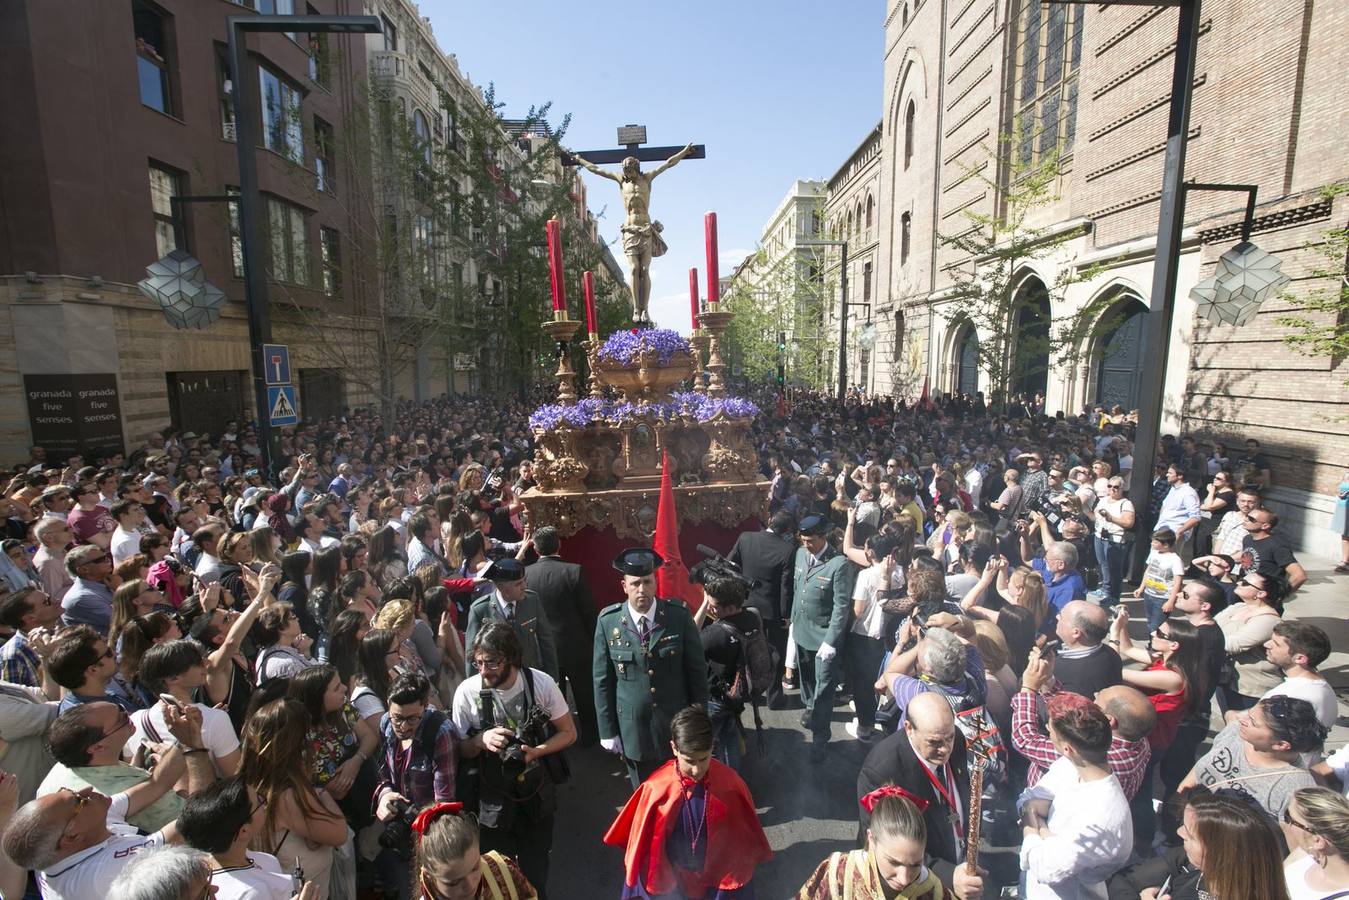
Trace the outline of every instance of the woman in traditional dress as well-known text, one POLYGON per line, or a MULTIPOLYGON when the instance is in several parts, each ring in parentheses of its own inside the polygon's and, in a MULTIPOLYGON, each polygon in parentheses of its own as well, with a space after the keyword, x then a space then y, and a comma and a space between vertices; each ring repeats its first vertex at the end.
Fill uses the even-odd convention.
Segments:
POLYGON ((923 816, 927 802, 892 784, 887 784, 864 796, 860 803, 871 813, 864 849, 833 853, 818 867, 796 895, 797 900, 935 900, 941 900, 951 895, 937 877, 926 868, 924 861, 927 834, 923 816))
POLYGON ((421 900, 476 900, 480 898, 498 900, 537 900, 538 894, 512 860, 495 851, 480 853, 478 828, 474 819, 464 813, 462 802, 443 802, 432 805, 419 814, 411 826, 415 835, 415 885, 421 900))
POLYGON ((623 900, 747 900, 755 895, 751 883, 756 866, 772 855, 747 787, 736 771, 711 757, 715 735, 710 717, 702 707, 687 707, 670 720, 674 758, 655 771, 632 796, 604 837, 604 843, 626 848, 623 900))

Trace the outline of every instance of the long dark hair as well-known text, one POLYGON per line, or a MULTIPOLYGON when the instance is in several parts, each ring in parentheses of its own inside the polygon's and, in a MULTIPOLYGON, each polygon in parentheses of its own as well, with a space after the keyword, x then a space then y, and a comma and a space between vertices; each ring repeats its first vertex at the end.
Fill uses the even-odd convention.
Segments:
POLYGON ((396 531, 391 525, 386 524, 372 533, 369 538, 367 564, 372 571, 378 571, 378 567, 390 562, 398 560, 401 555, 397 552, 396 531))
POLYGON ((287 695, 303 703, 310 717, 311 728, 327 722, 332 723, 343 718, 341 709, 331 713, 325 710, 325 696, 330 682, 338 673, 336 668, 327 664, 320 664, 302 669, 291 676, 287 695))
POLYGON ((297 550, 286 553, 282 556, 280 566, 282 576, 282 585, 293 584, 298 588, 302 596, 307 596, 308 591, 306 587, 305 579, 311 560, 311 554, 304 550, 297 550))
POLYGON ((998 611, 997 625, 1003 635, 1009 650, 1009 664, 1015 674, 1019 677, 1023 674, 1028 662, 1029 651, 1034 644, 1037 634, 1037 628, 1033 613, 1027 608, 1009 604, 998 611))
POLYGON ((321 588, 330 592, 335 590, 340 572, 342 556, 340 546, 336 545, 330 545, 319 550, 314 554, 313 567, 310 584, 310 590, 314 591, 321 588))
POLYGON ((342 681, 350 687, 356 670, 359 646, 358 633, 368 624, 365 615, 357 610, 342 610, 333 620, 329 635, 328 658, 336 668, 342 681))
POLYGON ((1208 701, 1208 683, 1206 651, 1196 626, 1186 620, 1174 618, 1166 621, 1169 631, 1169 640, 1178 646, 1165 664, 1168 669, 1181 675, 1184 684, 1187 713, 1192 716, 1202 712, 1208 701))
POLYGON ((273 842, 280 796, 291 790, 300 814, 305 818, 330 816, 323 809, 311 782, 311 766, 307 735, 309 717, 302 703, 293 699, 278 699, 264 705, 249 717, 243 728, 242 740, 243 750, 240 774, 244 781, 268 802, 262 833, 263 839, 270 846, 273 842))
POLYGON ((1213 794, 1202 788, 1195 788, 1181 795, 1195 814, 1196 825, 1194 837, 1204 849, 1203 879, 1206 890, 1216 900, 1240 900, 1257 896, 1264 900, 1285 900, 1289 897, 1281 864, 1280 842, 1275 828, 1259 808, 1241 797, 1232 796, 1227 792, 1213 794))
POLYGON ((358 650, 356 680, 371 690, 383 704, 386 701, 390 684, 390 678, 385 660, 387 655, 398 645, 397 633, 387 629, 372 629, 361 639, 358 650))

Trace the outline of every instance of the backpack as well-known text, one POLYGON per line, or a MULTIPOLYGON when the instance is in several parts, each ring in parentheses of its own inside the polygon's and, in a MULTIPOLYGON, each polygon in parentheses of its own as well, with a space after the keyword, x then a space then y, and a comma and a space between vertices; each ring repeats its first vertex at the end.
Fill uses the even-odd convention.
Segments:
POLYGON ((740 703, 751 702, 757 703, 767 692, 775 677, 772 649, 768 643, 760 615, 757 610, 750 608, 757 622, 755 627, 746 632, 727 620, 716 620, 716 624, 724 628, 741 647, 741 657, 738 670, 727 692, 727 699, 740 703))
POLYGON ((727 701, 742 705, 748 702, 752 706, 756 732, 756 741, 760 754, 764 750, 763 727, 759 704, 776 677, 772 647, 768 643, 760 612, 754 609, 747 608, 754 616, 757 625, 746 633, 729 621, 718 619, 714 624, 722 626, 741 647, 740 662, 736 673, 726 692, 727 701))

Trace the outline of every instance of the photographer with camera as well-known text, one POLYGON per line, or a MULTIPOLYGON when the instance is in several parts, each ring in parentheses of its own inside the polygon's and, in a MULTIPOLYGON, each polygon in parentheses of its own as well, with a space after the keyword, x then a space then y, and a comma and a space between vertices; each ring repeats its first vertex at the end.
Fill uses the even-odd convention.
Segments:
POLYGON ((750 641, 756 642, 760 677, 765 681, 771 680, 771 653, 768 649, 762 620, 756 610, 746 607, 747 587, 742 579, 732 574, 713 571, 702 582, 705 601, 694 621, 699 624, 702 647, 708 666, 710 694, 707 711, 713 727, 715 740, 713 755, 724 764, 738 770, 741 759, 741 715, 746 705, 759 703, 759 695, 768 685, 755 684, 755 676, 750 661, 750 641))
POLYGON ((411 824, 419 810, 431 804, 455 799, 456 768, 460 736, 453 721, 444 713, 428 706, 430 683, 419 671, 398 674, 388 692, 388 711, 380 721, 381 746, 377 758, 379 781, 375 794, 377 818, 386 825, 379 838, 382 849, 375 862, 386 885, 396 885, 403 900, 410 895, 408 861, 411 824))
POLYGON ((1020 539, 1020 550, 1024 559, 1030 560, 1031 567, 1043 576, 1049 601, 1055 612, 1060 612, 1070 601, 1086 599, 1086 582, 1078 570, 1079 552, 1078 544, 1072 541, 1055 539, 1045 514, 1037 509, 1029 513, 1029 518, 1018 521, 1017 525, 1020 539), (1030 537, 1038 534, 1043 549, 1039 555, 1032 553, 1030 537))
POLYGON ((522 649, 514 628, 502 621, 490 621, 477 633, 470 654, 478 673, 462 682, 456 690, 452 710, 454 724, 467 738, 459 747, 466 764, 464 783, 476 787, 482 848, 514 857, 541 897, 545 896, 556 800, 555 785, 568 779, 565 759, 556 755, 576 741, 576 729, 562 693, 548 673, 522 666, 522 649))

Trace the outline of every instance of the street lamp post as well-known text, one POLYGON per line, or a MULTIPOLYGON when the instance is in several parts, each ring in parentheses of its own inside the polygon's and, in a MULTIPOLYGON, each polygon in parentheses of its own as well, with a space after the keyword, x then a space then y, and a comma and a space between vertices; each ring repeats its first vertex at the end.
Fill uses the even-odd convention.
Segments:
POLYGON ((848 240, 844 240, 820 240, 805 242, 802 246, 836 246, 840 248, 840 291, 839 336, 838 400, 843 400, 847 393, 847 320, 849 306, 869 306, 869 303, 848 303, 848 240))
MULTIPOLYGON (((1144 345, 1157 364, 1144 366, 1140 374, 1140 400, 1134 447, 1135 468, 1129 494, 1138 516, 1140 534, 1146 537, 1152 521, 1149 515, 1151 485, 1163 410, 1166 368, 1171 340, 1184 214, 1184 175, 1198 34, 1202 0, 1095 0, 1102 6, 1178 7, 1178 15, 1162 185, 1150 309, 1144 323, 1144 345)), ((1140 576, 1148 553, 1136 551, 1133 564, 1134 576, 1140 576)), ((1041 0, 1047 4, 1081 3, 1085 0, 1041 0)))
POLYGON ((259 446, 264 471, 272 475, 272 445, 265 372, 262 346, 272 340, 266 271, 259 256, 262 240, 258 217, 260 210, 256 152, 257 134, 257 110, 253 91, 245 88, 246 35, 251 32, 360 33, 380 33, 380 20, 373 16, 300 16, 240 15, 228 17, 228 56, 235 114, 239 178, 239 198, 240 240, 259 446))

